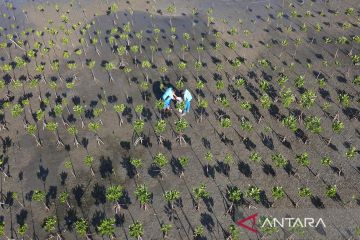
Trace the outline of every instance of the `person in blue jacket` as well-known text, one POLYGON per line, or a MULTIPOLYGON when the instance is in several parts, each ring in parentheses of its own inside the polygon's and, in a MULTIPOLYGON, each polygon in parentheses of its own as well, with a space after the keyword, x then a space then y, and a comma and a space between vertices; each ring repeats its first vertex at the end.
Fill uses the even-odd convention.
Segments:
POLYGON ((189 90, 188 89, 184 89, 186 90, 182 92, 183 98, 184 102, 185 100, 185 104, 184 113, 180 116, 183 116, 187 114, 188 112, 189 114, 191 103, 192 98, 193 98, 189 90))
POLYGON ((162 98, 164 102, 164 108, 162 109, 166 110, 170 110, 171 99, 172 100, 176 98, 176 97, 175 93, 172 87, 168 87, 162 97, 162 98))

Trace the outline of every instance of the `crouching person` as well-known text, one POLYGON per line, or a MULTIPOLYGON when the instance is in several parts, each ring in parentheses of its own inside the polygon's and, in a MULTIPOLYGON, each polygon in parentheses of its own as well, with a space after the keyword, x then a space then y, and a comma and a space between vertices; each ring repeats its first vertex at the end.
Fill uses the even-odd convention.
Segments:
POLYGON ((162 109, 166 110, 170 110, 171 99, 172 101, 176 96, 174 90, 173 91, 172 87, 168 87, 162 97, 162 98, 164 102, 164 108, 162 109))
POLYGON ((193 98, 189 90, 187 88, 186 90, 182 92, 183 97, 183 101, 185 101, 185 105, 184 112, 181 116, 185 116, 188 112, 189 114, 191 103, 192 98, 193 98))

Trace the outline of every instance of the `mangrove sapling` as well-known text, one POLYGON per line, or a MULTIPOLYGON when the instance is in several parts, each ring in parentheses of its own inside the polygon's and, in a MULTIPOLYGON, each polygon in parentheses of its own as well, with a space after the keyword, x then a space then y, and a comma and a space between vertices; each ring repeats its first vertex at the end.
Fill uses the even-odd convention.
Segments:
POLYGON ((164 108, 165 104, 163 100, 162 99, 158 99, 157 101, 156 99, 155 106, 156 108, 160 113, 162 115, 164 108))
POLYGON ((201 42, 196 48, 198 54, 198 58, 197 62, 201 63, 201 54, 204 50, 205 49, 203 44, 201 42))
POLYGON ((147 207, 150 202, 151 202, 152 194, 145 185, 142 184, 137 186, 134 193, 140 204, 140 207, 143 208, 145 209, 143 210, 147 210, 147 207))
MULTIPOLYGON (((224 129, 231 128, 232 126, 232 125, 231 121, 229 117, 222 117, 220 120, 220 126, 224 129)), ((223 132, 221 137, 223 141, 227 139, 225 132, 223 132)))
POLYGON ((105 71, 107 72, 109 79, 110 82, 113 82, 114 80, 113 76, 112 76, 111 72, 116 69, 115 64, 111 62, 106 62, 104 65, 105 71))
POLYGON ((157 46, 159 42, 159 37, 161 30, 159 28, 155 27, 153 30, 153 38, 156 44, 157 46))
POLYGON ((297 120, 295 116, 291 115, 288 115, 290 116, 283 118, 285 119, 282 119, 281 123, 286 127, 288 127, 291 131, 295 133, 297 130, 298 129, 297 124, 297 120))
POLYGON ((186 144, 186 142, 184 136, 184 132, 189 126, 189 124, 185 119, 181 118, 179 120, 175 122, 175 130, 177 134, 176 140, 179 141, 180 145, 182 145, 182 142, 186 144))
POLYGON ((240 102, 239 107, 240 105, 240 108, 244 110, 251 111, 252 107, 252 104, 248 101, 242 101, 244 102, 240 102))
POLYGON ((228 176, 230 171, 230 164, 231 166, 234 162, 234 161, 233 157, 231 153, 227 153, 224 158, 224 174, 228 176))
POLYGON ((205 184, 200 184, 200 186, 196 188, 193 188, 193 192, 196 206, 195 204, 195 206, 198 211, 200 210, 200 200, 202 200, 210 198, 210 196, 209 192, 208 192, 205 184))
POLYGON ((238 203, 239 204, 242 199, 243 194, 238 187, 232 187, 228 189, 227 194, 227 198, 230 203, 230 205, 225 214, 225 215, 229 213, 232 214, 233 214, 233 209, 235 204, 235 207, 238 203))
POLYGON ((207 175, 209 174, 209 170, 210 164, 213 160, 213 153, 212 155, 211 151, 209 151, 205 153, 204 157, 207 162, 206 167, 206 171, 207 175))
POLYGON ((56 122, 48 121, 50 122, 46 122, 45 129, 49 131, 54 133, 55 136, 57 140, 57 146, 58 148, 61 144, 61 146, 65 146, 64 145, 58 133, 58 123, 56 122))
POLYGON ((148 72, 149 70, 152 66, 150 62, 148 60, 144 60, 143 62, 142 60, 141 67, 144 69, 145 73, 147 83, 149 81, 149 77, 148 72))
POLYGON ((204 113, 205 115, 206 113, 206 108, 208 108, 208 101, 206 99, 202 98, 198 98, 197 104, 199 113, 200 118, 199 116, 199 118, 200 124, 203 120, 204 113))
POLYGON ((218 117, 220 120, 225 116, 225 112, 224 110, 225 108, 229 108, 230 104, 229 99, 224 95, 225 96, 221 96, 217 97, 215 101, 220 104, 220 111, 218 111, 218 117))
POLYGON ((260 97, 260 101, 261 105, 263 108, 268 110, 271 107, 272 103, 271 99, 268 94, 264 93, 266 94, 264 94, 260 97))
MULTIPOLYGON (((11 201, 16 201, 20 206, 24 208, 24 204, 26 203, 20 201, 18 197, 18 194, 15 192, 11 192, 11 197, 10 195, 11 201)), ((0 160, 0 166, 1 164, 1 158, 0 160)), ((24 199, 23 200, 24 202, 24 199)))
POLYGON ((33 201, 40 202, 43 204, 47 212, 49 209, 49 208, 45 202, 44 200, 45 200, 46 193, 44 191, 38 190, 34 190, 31 198, 33 201))
MULTIPOLYGON (((24 107, 20 104, 17 103, 16 105, 15 103, 11 109, 11 113, 12 117, 16 118, 23 114, 24 112, 24 107)), ((26 123, 27 121, 24 119, 23 121, 26 123)))
MULTIPOLYGON (((225 88, 225 84, 223 80, 217 80, 216 83, 216 89, 219 91, 223 90, 225 88)), ((216 66, 220 67, 218 66, 223 66, 219 64, 216 66)))
POLYGON ((99 40, 95 35, 92 39, 91 37, 90 40, 91 45, 93 45, 95 49, 95 51, 100 58, 101 53, 98 48, 97 45, 97 44, 99 40))
POLYGON ((297 206, 298 208, 301 200, 302 202, 302 200, 307 198, 311 198, 313 195, 310 189, 311 188, 306 187, 302 187, 298 189, 298 195, 300 198, 296 203, 295 205, 297 209, 297 206))
POLYGON ((348 93, 346 93, 342 92, 344 93, 339 93, 338 98, 339 103, 345 108, 348 108, 350 105, 351 101, 350 97, 348 93))
POLYGON ((75 228, 77 235, 79 235, 81 237, 86 237, 87 240, 89 240, 91 239, 89 233, 88 235, 89 227, 89 223, 83 218, 79 218, 81 219, 76 220, 75 224, 75 228))
POLYGON ((288 89, 284 88, 280 91, 280 93, 281 101, 283 105, 285 108, 289 108, 291 104, 295 101, 295 95, 293 94, 291 89, 289 87, 288 89))
POLYGON ((168 190, 170 191, 165 191, 164 195, 163 195, 165 199, 168 203, 172 210, 173 208, 174 210, 174 202, 180 199, 180 192, 176 190, 168 190))
POLYGON ((42 121, 42 129, 44 130, 46 126, 45 113, 43 110, 39 109, 38 109, 35 114, 36 116, 36 121, 42 121))
POLYGON ((233 80, 234 80, 234 87, 236 92, 235 99, 237 102, 240 98, 241 94, 240 90, 245 84, 246 86, 246 81, 243 77, 239 76, 235 76, 233 80))
POLYGON ((64 126, 68 126, 69 125, 66 121, 63 115, 63 108, 64 108, 63 104, 56 104, 53 109, 54 112, 56 117, 59 117, 61 119, 64 126))
MULTIPOLYGON (((272 195, 273 197, 276 201, 279 200, 283 199, 285 195, 285 191, 284 191, 282 186, 274 186, 271 190, 272 195)), ((271 205, 273 208, 274 203, 271 205)))
POLYGON ((321 118, 320 118, 316 116, 307 116, 304 123, 306 128, 306 129, 310 131, 311 133, 316 134, 320 134, 322 131, 321 122, 321 118))
POLYGON ((358 151, 354 146, 351 146, 345 154, 348 159, 352 159, 353 158, 357 155, 358 151))
POLYGON ((160 120, 157 121, 154 127, 156 135, 157 135, 158 141, 159 144, 163 144, 164 139, 165 138, 161 135, 165 132, 166 128, 167 125, 165 120, 160 119, 160 120))
POLYGON ((203 66, 203 63, 202 62, 197 60, 197 61, 194 62, 194 68, 196 72, 196 79, 197 81, 201 81, 200 78, 199 73, 203 66))
MULTIPOLYGON (((240 129, 245 131, 250 132, 253 130, 253 126, 250 120, 246 120, 243 116, 240 122, 240 129)), ((247 138, 248 137, 244 138, 247 139, 247 138)))
MULTIPOLYGON (((50 234, 50 238, 54 237, 54 233, 56 229, 56 227, 58 223, 57 217, 55 216, 51 216, 46 218, 45 217, 43 227, 46 232, 50 234)), ((63 239, 57 231, 55 234, 57 240, 61 240, 63 239)))
POLYGON ((110 219, 106 218, 102 220, 97 228, 98 232, 103 236, 106 236, 110 238, 111 239, 116 239, 115 234, 115 226, 116 220, 113 218, 110 219))
MULTIPOLYGON (((249 187, 245 194, 246 196, 251 198, 256 202, 254 203, 259 203, 261 199, 260 198, 261 189, 259 187, 255 186, 249 186, 249 187)), ((250 208, 255 207, 250 204, 249 207, 250 208)))
POLYGON ((170 233, 172 229, 172 225, 170 224, 162 224, 160 229, 163 234, 163 239, 169 239, 169 233, 170 233))
POLYGON ((240 60, 242 59, 236 58, 232 60, 230 60, 231 67, 232 66, 234 72, 234 76, 230 79, 236 79, 237 74, 238 76, 238 71, 240 68, 243 62, 240 60))
POLYGON ((122 115, 126 107, 125 104, 115 104, 113 107, 113 108, 117 115, 119 120, 119 125, 121 126, 123 123, 122 115))
MULTIPOLYGON (((25 236, 28 237, 30 240, 30 238, 26 233, 28 229, 28 225, 25 223, 22 224, 18 226, 20 227, 18 227, 17 232, 20 236, 22 240, 26 238, 24 238, 25 236)), ((0 235, 1 237, 1 233, 0 235)))
POLYGON ((67 191, 63 191, 65 192, 60 193, 59 198, 59 202, 62 204, 66 204, 70 210, 71 206, 69 202, 69 193, 67 191))
POLYGON ((112 3, 110 7, 108 7, 108 14, 113 14, 113 23, 114 27, 116 25, 116 21, 119 19, 117 13, 119 9, 118 5, 116 3, 112 3))
MULTIPOLYGON (((260 79, 259 87, 260 89, 263 93, 267 93, 269 90, 271 86, 271 84, 269 83, 270 82, 264 79, 260 79)), ((238 96, 237 99, 239 99, 238 96)), ((277 100, 274 101, 277 102, 277 100)))
POLYGON ((68 161, 67 159, 64 163, 64 166, 65 168, 70 170, 73 176, 76 178, 75 170, 72 163, 70 159, 68 161))
POLYGON ((150 85, 151 84, 147 81, 142 81, 140 84, 141 93, 143 97, 145 102, 146 102, 148 97, 150 94, 148 92, 150 85))
POLYGON ((347 37, 343 36, 341 36, 337 38, 336 41, 337 47, 334 55, 334 59, 336 59, 338 55, 338 51, 339 51, 341 45, 344 45, 348 43, 348 41, 347 37))
POLYGON ((301 106, 307 108, 307 109, 311 108, 314 104, 316 100, 317 96, 316 93, 311 90, 306 90, 301 96, 300 102, 301 106))
POLYGON ((352 56, 353 50, 356 45, 356 44, 360 44, 360 36, 358 35, 356 35, 352 37, 352 39, 353 43, 357 43, 355 44, 350 45, 352 46, 352 47, 348 54, 348 56, 352 56))
POLYGON ((4 237, 8 239, 9 240, 11 239, 5 235, 5 224, 4 220, 1 220, 0 223, 0 237, 4 237))
POLYGON ((168 72, 168 68, 165 66, 161 66, 159 69, 159 74, 160 72, 163 81, 165 81, 166 77, 166 73, 168 72))
POLYGON ((183 89, 185 84, 184 83, 183 76, 179 76, 181 77, 175 82, 175 85, 176 89, 182 90, 183 89))
POLYGON ((201 225, 197 226, 196 226, 194 230, 193 235, 194 239, 197 239, 203 237, 204 235, 205 230, 203 226, 201 225))
POLYGON ((184 111, 185 106, 185 102, 183 101, 179 102, 177 102, 175 107, 177 111, 182 112, 184 111))
POLYGON ((94 158, 92 155, 86 155, 83 160, 84 164, 88 167, 89 167, 90 171, 92 175, 92 176, 96 176, 95 175, 93 168, 93 164, 94 158))
POLYGON ((36 124, 27 124, 25 127, 28 134, 34 137, 35 140, 37 145, 35 146, 42 146, 41 141, 41 139, 35 134, 38 134, 37 128, 36 124))
POLYGON ((240 231, 238 227, 233 224, 231 224, 228 229, 228 238, 227 236, 226 240, 239 240, 240 238, 240 231))
MULTIPOLYGON (((177 66, 178 66, 178 70, 179 68, 181 75, 180 73, 180 78, 178 79, 182 80, 183 78, 184 73, 183 73, 185 70, 187 66, 187 63, 183 62, 185 61, 180 61, 177 66)), ((178 87, 177 87, 178 89, 180 88, 178 87)))
POLYGON ((130 161, 130 163, 133 167, 135 170, 136 177, 139 177, 139 171, 143 166, 143 161, 140 159, 136 158, 132 158, 130 161))
POLYGON ((196 81, 196 91, 197 97, 199 100, 199 96, 202 92, 202 88, 203 90, 205 86, 205 82, 199 79, 196 81))
POLYGON ((279 232, 279 228, 277 226, 273 226, 264 224, 266 220, 273 222, 273 217, 264 215, 262 215, 261 217, 260 215, 259 223, 256 225, 259 226, 259 232, 261 232, 263 236, 262 239, 264 239, 268 238, 274 234, 278 232, 279 232))
POLYGON ((137 55, 139 51, 139 46, 137 45, 132 45, 130 48, 131 51, 134 55, 134 62, 136 67, 138 67, 138 64, 137 55))
POLYGON ((187 166, 189 162, 189 158, 187 157, 179 157, 178 160, 181 170, 180 175, 180 179, 183 175, 184 176, 185 167, 187 166))
POLYGON ((135 36, 138 40, 139 47, 140 53, 141 55, 142 53, 142 46, 143 34, 143 30, 141 30, 137 32, 136 31, 135 36))
MULTIPOLYGON (((322 157, 320 161, 322 166, 325 167, 331 167, 332 161, 333 160, 329 157, 327 156, 323 156, 325 157, 322 157)), ((317 178, 320 178, 321 174, 321 168, 316 175, 317 178)), ((340 171, 339 174, 340 176, 340 171)))
POLYGON ((166 156, 162 153, 158 153, 154 156, 154 160, 153 164, 160 169, 159 171, 160 177, 161 175, 161 179, 163 179, 163 173, 166 177, 166 174, 164 170, 162 169, 168 164, 168 160, 166 156))
POLYGON ((325 193, 326 196, 333 199, 338 195, 337 190, 337 185, 329 185, 327 188, 327 189, 325 193))
POLYGON ((151 55, 151 63, 154 63, 154 54, 156 50, 157 52, 157 50, 156 46, 152 45, 150 45, 151 55))
POLYGON ((129 226, 129 235, 132 237, 138 239, 136 240, 140 240, 144 239, 142 237, 144 234, 144 228, 143 224, 138 221, 135 221, 134 223, 129 226))
POLYGON ((143 133, 144 127, 144 120, 140 119, 136 119, 133 126, 133 135, 134 143, 135 147, 139 142, 142 144, 144 139, 143 133))
POLYGON ((95 137, 96 140, 98 145, 103 144, 104 144, 104 143, 98 134, 98 130, 100 127, 100 123, 96 122, 89 122, 88 127, 89 130, 94 133, 95 137))
POLYGON ((97 118, 100 124, 103 125, 103 123, 100 117, 101 113, 102 115, 103 109, 104 108, 97 107, 93 109, 92 112, 94 116, 94 118, 97 118))
POLYGON ((77 137, 78 130, 75 125, 71 125, 73 126, 69 126, 67 129, 67 132, 72 136, 73 136, 74 140, 74 144, 77 148, 78 147, 80 143, 78 142, 77 137))
POLYGON ((274 163, 276 167, 281 168, 285 168, 289 163, 287 159, 285 159, 285 158, 282 154, 278 153, 280 154, 275 154, 271 155, 271 158, 274 163))
POLYGON ((131 68, 127 66, 123 68, 123 70, 125 74, 127 77, 129 85, 131 85, 131 78, 130 73, 132 72, 132 68, 131 68))
POLYGON ((73 109, 75 116, 80 118, 81 122, 81 125, 83 129, 85 125, 83 120, 82 116, 85 112, 85 107, 81 105, 75 105, 74 104, 73 109))
POLYGON ((250 160, 256 163, 258 163, 262 161, 262 156, 257 152, 254 151, 250 153, 249 158, 250 160))
POLYGON ((124 55, 127 55, 127 50, 125 46, 121 45, 117 47, 117 54, 119 55, 120 59, 119 67, 120 65, 120 67, 124 67, 128 64, 124 61, 124 55))
MULTIPOLYGON (((296 155, 296 160, 297 162, 300 166, 308 168, 310 171, 309 167, 310 163, 310 160, 307 152, 304 152, 304 153, 296 155)), ((294 174, 296 174, 300 177, 298 173, 297 172, 298 171, 294 171, 297 173, 294 174)))
POLYGON ((144 107, 142 104, 138 104, 140 105, 136 105, 135 108, 135 112, 140 120, 142 119, 142 115, 144 107))
POLYGON ((166 7, 166 10, 170 17, 169 18, 170 27, 172 28, 173 27, 172 22, 172 15, 175 14, 176 10, 175 4, 173 3, 169 5, 166 7))
POLYGON ((185 32, 184 34, 183 32, 183 39, 185 40, 186 44, 186 48, 189 49, 189 43, 188 42, 190 39, 191 38, 189 33, 185 32))
POLYGON ((124 195, 123 194, 124 188, 123 187, 119 185, 114 185, 116 186, 109 186, 106 190, 106 195, 105 195, 107 200, 113 203, 113 207, 115 211, 115 214, 117 214, 119 213, 121 209, 121 205, 119 203, 120 198, 124 195))

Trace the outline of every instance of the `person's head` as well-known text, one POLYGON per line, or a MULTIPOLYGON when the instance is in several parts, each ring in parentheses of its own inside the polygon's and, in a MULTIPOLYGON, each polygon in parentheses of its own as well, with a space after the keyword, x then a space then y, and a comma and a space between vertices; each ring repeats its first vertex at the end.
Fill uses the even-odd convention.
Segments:
POLYGON ((184 96, 184 95, 187 90, 186 88, 185 90, 181 90, 181 95, 184 96))

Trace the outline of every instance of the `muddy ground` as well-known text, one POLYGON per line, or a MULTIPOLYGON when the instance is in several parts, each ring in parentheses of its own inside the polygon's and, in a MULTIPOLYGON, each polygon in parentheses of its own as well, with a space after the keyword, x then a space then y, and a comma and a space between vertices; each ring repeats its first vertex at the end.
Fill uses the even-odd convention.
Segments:
MULTIPOLYGON (((42 227, 45 217, 56 215, 58 220, 57 232, 65 239, 81 239, 74 230, 74 222, 81 216, 89 221, 89 238, 102 239, 96 228, 104 218, 116 218, 115 239, 130 239, 128 226, 138 219, 144 226, 144 239, 162 239, 161 225, 170 222, 173 226, 169 239, 192 239, 195 226, 205 226, 204 239, 227 239, 229 226, 244 217, 257 212, 262 215, 324 217, 327 228, 305 228, 304 235, 294 234, 285 227, 266 239, 342 239, 357 238, 355 229, 360 226, 359 203, 359 153, 349 160, 345 154, 351 147, 360 148, 359 86, 351 82, 360 73, 359 67, 352 64, 349 51, 359 55, 359 45, 352 41, 346 44, 325 44, 323 38, 351 37, 359 34, 359 4, 354 0, 325 2, 321 1, 271 1, 261 2, 239 1, 175 1, 176 13, 171 17, 165 11, 170 1, 118 1, 117 17, 105 14, 112 1, 81 0, 70 5, 70 1, 56 1, 61 11, 55 11, 55 1, 42 2, 45 12, 38 11, 39 1, 16 1, 11 11, 1 4, 1 12, 9 14, 9 18, 2 18, 0 24, 5 30, 0 33, 1 42, 5 41, 8 33, 19 34, 27 28, 44 29, 52 18, 55 29, 62 25, 60 16, 69 10, 70 26, 76 23, 94 23, 84 38, 94 37, 94 31, 101 31, 96 47, 90 44, 83 45, 87 56, 74 54, 67 60, 61 55, 64 50, 71 52, 80 47, 78 29, 69 36, 70 42, 66 47, 60 42, 65 33, 60 32, 54 40, 56 45, 49 53, 32 59, 25 69, 16 69, 8 75, 17 77, 24 75, 31 79, 38 75, 33 68, 41 62, 46 63, 44 74, 46 81, 40 81, 38 88, 13 88, 10 80, 0 92, 2 108, 9 90, 11 104, 16 104, 23 95, 30 94, 29 103, 21 117, 13 118, 9 108, 2 110, 7 129, 0 131, 3 146, 4 173, 1 178, 2 207, 0 213, 5 225, 5 235, 10 238, 21 239, 17 229, 25 223, 29 226, 25 239, 44 239, 50 236, 42 227), (164 115, 155 108, 155 101, 161 97, 160 83, 173 85, 182 74, 185 78, 185 85, 196 97, 201 96, 209 102, 204 120, 199 123, 199 113, 193 100, 192 111, 184 118, 191 124, 185 132, 186 144, 181 146, 176 140, 173 123, 180 118, 175 109, 171 115, 164 115), (118 68, 112 72, 114 82, 109 82, 108 74, 101 65, 102 60, 119 63, 120 57, 113 53, 107 38, 115 20, 115 26, 122 28, 125 23, 132 22, 130 44, 139 44, 133 33, 143 29, 142 54, 137 55, 138 61, 151 60, 151 45, 155 45, 153 31, 154 25, 161 30, 152 69, 146 70, 133 64, 133 54, 125 55, 125 61, 134 70, 129 74, 118 68), (285 87, 290 88, 299 100, 302 90, 292 85, 296 76, 305 75, 305 88, 317 92, 316 104, 307 110, 294 103, 286 109, 279 99, 280 87, 277 82, 279 72, 284 72, 290 77, 285 87), (58 122, 58 135, 65 146, 58 147, 54 134, 42 128, 42 121, 37 122, 42 146, 36 148, 36 141, 24 129, 24 115, 30 123, 35 123, 31 114, 41 107, 39 98, 49 98, 45 120, 58 122), (321 117, 322 134, 313 134, 306 130, 303 122, 298 121, 299 133, 295 134, 281 124, 281 120, 292 112, 297 115, 301 110, 304 117, 314 115, 321 117), (242 203, 238 205, 232 214, 225 214, 230 204, 226 197, 228 187, 237 186, 244 194, 251 184, 263 189, 259 204, 244 195, 242 203), (65 108, 62 115, 66 123, 76 125, 79 131, 76 137, 81 144, 77 149, 61 118, 52 116, 51 110, 59 99, 68 99, 69 113, 65 108), (117 184, 124 186, 125 195, 120 201, 123 206, 121 213, 115 214, 111 204, 105 198, 106 187, 117 184), (145 122, 145 142, 134 147, 132 124, 140 117, 134 110, 139 103, 145 106, 141 117, 145 122), (104 144, 98 146, 94 134, 86 127, 89 122, 99 120, 91 114, 91 109, 101 106, 101 98, 106 102, 101 118, 103 124, 98 133, 104 144), (260 94, 259 81, 266 78, 273 85, 272 106, 269 110, 263 109, 259 101, 260 94), (148 211, 141 209, 133 191, 138 184, 146 184, 153 195, 148 211), (207 86, 200 92, 195 90, 197 73, 192 64, 199 58, 196 48, 201 42, 205 49, 200 55, 204 67, 198 73, 207 86), (163 153, 170 159, 162 180, 152 168, 154 154, 163 153), (211 196, 196 211, 193 190, 204 182, 211 196), (164 191, 174 189, 181 191, 181 202, 172 211, 163 198, 164 191), (164 144, 159 144, 153 126, 159 118, 164 118, 168 124, 164 144), (68 89, 49 66, 52 59, 58 59, 60 63, 60 74, 65 81, 75 81, 74 89, 68 89), (286 169, 277 168, 271 160, 271 154, 280 153, 291 162, 286 169), (84 105, 89 114, 84 115, 85 128, 81 128, 81 121, 72 112, 74 104, 84 105), (224 90, 216 90, 216 64, 220 60, 225 68, 220 74, 225 83, 224 90), (169 22, 171 18, 178 37, 171 55, 164 52, 171 42, 169 22), (34 190, 46 191, 46 203, 50 210, 46 210, 42 204, 30 199, 34 190), (314 195, 311 199, 302 200, 297 208, 298 188, 308 186, 314 195), (125 122, 121 127, 112 106, 117 103, 124 103, 127 107, 123 115, 125 122), (189 67, 182 73, 176 66, 183 57, 179 46, 188 43, 190 50, 183 55, 189 67), (223 130, 218 122, 221 108, 232 121, 232 128, 223 130), (144 165, 137 178, 129 163, 130 158, 142 158, 144 165), (334 134, 330 128, 336 114, 346 127, 340 134, 334 134), (294 157, 306 151, 312 163, 306 168, 298 165, 294 157), (271 196, 271 188, 276 185, 283 187, 287 196, 278 201, 271 196), (180 156, 187 156, 191 160, 180 179, 177 160, 180 156), (351 105, 345 108, 338 102, 337 95, 344 90, 351 96, 351 105), (240 89, 240 95, 236 94, 232 77, 241 74, 247 81, 240 89), (87 154, 94 155, 94 177, 82 161, 87 154), (145 101, 139 84, 145 80, 145 72, 149 75, 150 87, 145 101), (334 199, 325 196, 326 186, 337 184, 338 196, 334 199), (231 102, 224 110, 215 100, 219 94, 225 94, 231 102), (238 70, 234 70, 226 60, 238 57, 245 60, 238 70), (62 191, 70 192, 70 208, 57 200, 62 191), (96 60, 94 74, 98 81, 94 81, 91 72, 85 65, 86 58, 96 60), (254 126, 250 133, 239 127, 242 118, 250 120, 254 126), (214 10, 215 23, 208 28, 206 11, 211 6, 214 10), (248 157, 253 150, 263 157, 262 163, 254 163, 248 157), (328 155, 333 161, 330 167, 321 166, 320 159, 328 155), (243 110, 238 105, 245 100, 252 103, 252 111, 243 110), (229 167, 223 162, 225 155, 231 153, 235 161, 229 167), (68 60, 76 60, 78 68, 70 71, 65 65, 68 60), (203 155, 209 151, 213 152, 214 160, 209 166, 203 155), (263 68, 257 62, 261 59, 268 59, 273 68, 263 68), (235 52, 225 45, 234 40, 239 41, 235 52), (159 67, 167 65, 169 69, 164 79, 159 72, 159 67), (54 76, 59 87, 55 91, 48 86, 54 76), (326 80, 326 87, 319 87, 317 79, 320 75, 326 80), (218 40, 210 33, 214 28, 223 33, 218 40), (215 40, 224 46, 218 52, 211 46, 215 40), (233 36, 226 32, 234 25, 240 32, 233 36), (356 10, 349 17, 343 13, 350 6, 356 10), (63 164, 70 159, 73 165, 74 173, 63 164), (341 28, 344 21, 353 25, 349 30, 341 28), (309 29, 306 33, 298 30, 305 22, 309 29), (182 37, 186 31, 192 38, 186 43, 182 37), (11 201, 11 192, 17 193, 19 201, 11 201), (320 23, 323 28, 320 32, 314 30, 315 23, 320 23), (282 48, 280 41, 288 38, 289 45, 282 48), (295 46, 295 38, 303 38, 303 44, 295 46), (199 14, 193 17, 190 11, 197 7, 199 14), (289 16, 294 9, 300 16, 296 18, 289 16), (250 48, 242 47, 243 40, 249 42, 250 48), (322 107, 326 101, 331 106, 324 111, 322 107), (280 10, 286 14, 281 18, 276 17, 280 10), (333 138, 330 145, 323 138, 333 138), (284 27, 292 26, 294 30, 289 32, 284 27), (331 66, 324 68, 325 59, 331 66), (334 61, 334 55, 339 45, 339 51, 334 61), (309 9, 312 15, 304 16, 309 9), (251 34, 243 34, 246 28, 251 34), (321 10, 326 16, 319 16, 321 10), (334 65, 335 60, 342 64, 334 65)), ((25 54, 20 48, 11 43, 9 48, 0 49, 1 65, 13 61, 14 57, 25 54)), ((23 38, 28 39, 27 50, 37 41, 48 43, 49 34, 39 37, 33 33, 23 38)), ((241 239, 260 239, 264 234, 255 234, 239 227, 241 239)), ((8 80, 7 74, 1 70, 3 78, 8 80)))

